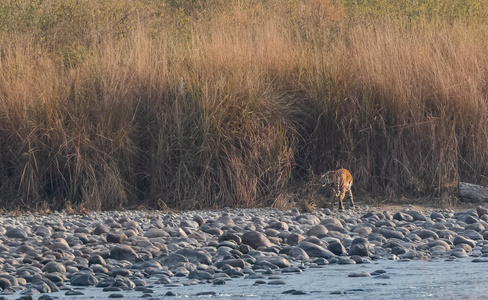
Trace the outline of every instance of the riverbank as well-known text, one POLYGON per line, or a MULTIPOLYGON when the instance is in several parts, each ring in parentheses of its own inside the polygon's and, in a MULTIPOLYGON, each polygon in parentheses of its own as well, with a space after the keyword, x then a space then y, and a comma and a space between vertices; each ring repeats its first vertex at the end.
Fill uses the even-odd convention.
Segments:
MULTIPOLYGON (((45 216, 27 215, 15 217, 0 216, 0 258, 1 263, 0 284, 3 296, 13 300, 21 296, 45 294, 42 299, 50 299, 51 295, 81 297, 94 296, 98 299, 110 297, 159 297, 174 295, 197 297, 198 293, 223 294, 217 297, 232 295, 267 297, 270 291, 295 297, 302 294, 319 297, 347 293, 351 296, 384 295, 400 290, 405 294, 448 295, 437 289, 440 281, 455 278, 453 268, 448 275, 443 270, 454 265, 471 269, 488 261, 488 215, 485 209, 459 211, 427 209, 421 211, 406 207, 400 210, 365 207, 341 212, 322 209, 309 214, 301 214, 295 210, 259 209, 227 209, 215 211, 190 211, 168 214, 156 211, 137 211, 91 212, 84 216, 70 215, 58 212, 45 216), (413 291, 399 285, 401 281, 412 282, 413 291), (431 281, 434 292, 424 291, 431 281), (419 287, 421 280, 428 282, 419 287)), ((477 272, 471 272, 470 282, 477 282, 477 272)), ((465 282, 459 285, 460 290, 467 286, 465 282)), ((477 290, 484 296, 487 291, 477 290)))

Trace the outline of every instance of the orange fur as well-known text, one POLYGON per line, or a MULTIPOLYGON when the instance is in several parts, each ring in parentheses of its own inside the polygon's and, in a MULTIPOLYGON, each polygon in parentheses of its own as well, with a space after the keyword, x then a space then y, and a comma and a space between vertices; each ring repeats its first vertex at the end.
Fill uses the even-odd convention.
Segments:
POLYGON ((351 208, 355 208, 351 189, 353 182, 353 178, 350 172, 346 169, 340 169, 333 171, 329 171, 322 175, 321 178, 322 185, 325 186, 332 184, 333 190, 333 197, 339 198, 339 210, 343 210, 343 200, 347 192, 349 192, 349 196, 351 208))

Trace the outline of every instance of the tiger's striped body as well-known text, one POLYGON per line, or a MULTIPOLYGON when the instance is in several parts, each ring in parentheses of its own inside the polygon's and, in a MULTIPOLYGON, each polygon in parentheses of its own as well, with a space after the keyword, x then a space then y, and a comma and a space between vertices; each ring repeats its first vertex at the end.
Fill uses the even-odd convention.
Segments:
POLYGON ((353 182, 353 178, 350 172, 346 169, 341 169, 333 171, 329 171, 322 175, 321 178, 322 186, 326 186, 332 183, 333 190, 333 194, 334 198, 339 198, 339 210, 343 210, 343 200, 347 192, 349 193, 349 197, 351 208, 355 208, 351 189, 353 182))

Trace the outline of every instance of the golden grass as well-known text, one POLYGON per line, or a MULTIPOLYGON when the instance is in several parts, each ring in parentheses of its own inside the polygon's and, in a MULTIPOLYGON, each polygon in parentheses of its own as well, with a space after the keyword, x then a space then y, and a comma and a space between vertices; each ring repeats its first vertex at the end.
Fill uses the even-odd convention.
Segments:
POLYGON ((0 4, 0 12, 9 12, 10 19, 1 19, 0 41, 0 204, 4 207, 42 207, 46 203, 55 209, 77 205, 91 209, 115 208, 131 203, 164 204, 177 209, 253 206, 288 205, 289 196, 304 183, 314 181, 313 174, 343 166, 353 172, 355 191, 394 198, 402 195, 448 197, 458 179, 481 183, 486 182, 488 167, 487 79, 488 73, 486 24, 481 17, 487 9, 484 1, 462 1, 464 6, 445 6, 444 2, 424 1, 416 7, 413 2, 403 10, 395 10, 394 1, 378 1, 367 4, 323 0, 253 1, 87 1, 82 2, 64 1, 11 0, 0 4), (440 17, 432 13, 437 9, 444 12, 440 17))

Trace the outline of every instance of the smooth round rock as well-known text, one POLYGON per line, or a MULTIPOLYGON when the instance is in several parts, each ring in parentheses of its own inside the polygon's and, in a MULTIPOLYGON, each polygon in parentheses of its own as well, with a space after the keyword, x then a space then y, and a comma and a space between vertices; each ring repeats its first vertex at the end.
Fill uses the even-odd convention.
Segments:
POLYGON ((246 244, 255 249, 262 247, 269 247, 272 245, 268 238, 262 233, 255 231, 248 231, 243 234, 241 238, 243 244, 246 244))
POLYGON ((135 261, 136 258, 138 258, 138 254, 133 250, 131 246, 127 245, 115 245, 110 248, 110 256, 112 259, 119 260, 135 261))
POLYGON ((366 272, 353 272, 348 274, 348 277, 370 277, 371 275, 370 273, 366 272))

